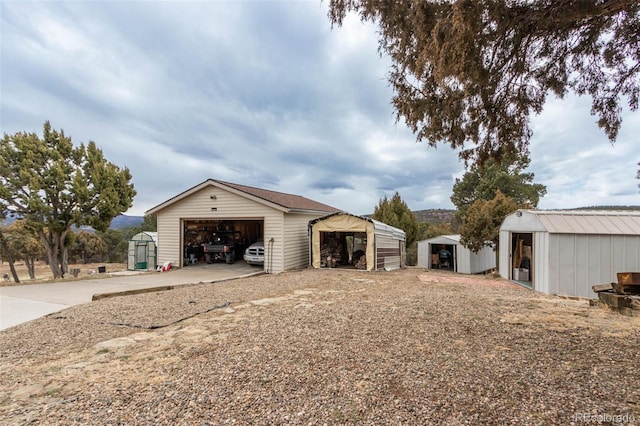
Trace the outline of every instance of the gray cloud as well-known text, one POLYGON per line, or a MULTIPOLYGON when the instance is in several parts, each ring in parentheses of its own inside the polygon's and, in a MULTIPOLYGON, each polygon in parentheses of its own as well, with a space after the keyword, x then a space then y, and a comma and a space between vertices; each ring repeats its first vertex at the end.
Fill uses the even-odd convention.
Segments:
MULTIPOLYGON (((110 161, 131 169, 138 194, 129 214, 139 214, 206 179, 211 178, 299 194, 357 214, 371 213, 381 198, 398 192, 412 209, 451 208, 450 196, 454 180, 465 172, 457 154, 446 146, 431 148, 417 142, 401 122, 396 124, 391 102, 392 92, 385 78, 391 62, 378 54, 375 28, 350 16, 343 27, 331 29, 325 2, 1 2, 1 132, 40 132, 46 119, 78 142, 96 141, 110 161)), ((639 204, 634 164, 640 161, 637 117, 628 114, 618 144, 613 149, 588 113, 589 104, 571 97, 563 102, 551 101, 543 114, 533 119, 532 170, 549 191, 540 206, 550 208, 597 204, 639 204)))

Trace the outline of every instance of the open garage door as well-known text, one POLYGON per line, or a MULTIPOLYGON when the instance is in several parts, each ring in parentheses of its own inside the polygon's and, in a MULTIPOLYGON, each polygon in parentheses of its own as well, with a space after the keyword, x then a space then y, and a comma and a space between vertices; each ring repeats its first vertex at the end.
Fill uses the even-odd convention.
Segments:
POLYGON ((186 266, 223 261, 230 263, 243 260, 243 255, 246 248, 257 241, 263 241, 264 225, 264 220, 211 220, 203 219, 199 220, 189 219, 183 219, 183 265, 186 266))

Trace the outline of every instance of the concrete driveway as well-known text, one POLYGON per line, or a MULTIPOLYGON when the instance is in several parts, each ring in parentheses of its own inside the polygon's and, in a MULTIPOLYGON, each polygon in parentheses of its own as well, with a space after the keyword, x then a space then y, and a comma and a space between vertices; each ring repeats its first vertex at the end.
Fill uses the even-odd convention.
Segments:
POLYGON ((238 262, 232 265, 222 263, 210 264, 201 264, 180 269, 174 269, 168 272, 147 272, 125 271, 108 274, 95 279, 86 279, 62 282, 0 287, 0 331, 8 328, 67 308, 76 305, 91 302, 94 295, 113 293, 167 286, 175 286, 202 283, 209 283, 263 273, 262 268, 245 264, 244 262, 238 262))

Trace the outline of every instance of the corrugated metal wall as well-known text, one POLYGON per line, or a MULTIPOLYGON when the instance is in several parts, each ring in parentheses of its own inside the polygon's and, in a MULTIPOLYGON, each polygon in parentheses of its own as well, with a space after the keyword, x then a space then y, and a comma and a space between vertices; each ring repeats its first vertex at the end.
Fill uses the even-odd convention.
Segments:
POLYGON ((381 270, 394 270, 402 267, 402 253, 401 244, 405 243, 389 235, 376 234, 375 244, 376 256, 376 269, 381 270))
POLYGON ((477 253, 474 253, 470 250, 466 248, 457 240, 445 237, 446 236, 442 236, 418 242, 418 266, 431 269, 431 256, 432 246, 442 244, 455 246, 456 266, 456 273, 472 274, 481 273, 492 269, 496 267, 496 258, 495 253, 491 247, 485 247, 477 253))
POLYGON ((599 235, 550 234, 549 239, 549 293, 556 294, 594 298, 595 294, 592 290, 593 285, 617 282, 617 272, 629 272, 640 271, 640 236, 599 235))
MULTIPOLYGON (((595 298, 595 294, 592 290, 592 285, 603 284, 617 281, 617 272, 640 272, 640 235, 618 235, 591 233, 556 232, 551 233, 544 230, 535 213, 524 211, 520 216, 513 214, 506 217, 500 232, 500 254, 499 265, 500 275, 506 279, 511 279, 512 256, 510 252, 512 233, 529 233, 533 234, 532 286, 534 290, 550 294, 595 298)), ((582 224, 588 223, 588 214, 582 214, 580 218, 582 224)), ((548 221, 552 218, 549 211, 541 215, 548 221)), ((604 219, 607 215, 601 211, 596 217, 604 219)), ((558 217, 565 219, 559 212, 558 217)))
POLYGON ((429 246, 429 240, 422 240, 417 243, 417 266, 422 268, 431 269, 431 258, 429 246))

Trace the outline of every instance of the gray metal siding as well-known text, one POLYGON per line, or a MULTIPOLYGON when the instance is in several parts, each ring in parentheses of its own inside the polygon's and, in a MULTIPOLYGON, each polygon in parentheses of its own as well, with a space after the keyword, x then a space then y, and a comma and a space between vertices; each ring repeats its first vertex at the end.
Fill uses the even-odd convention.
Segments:
POLYGON ((491 247, 485 247, 476 254, 462 245, 459 240, 459 235, 454 236, 440 236, 418 242, 418 266, 431 269, 431 251, 433 246, 442 244, 455 246, 456 265, 458 273, 471 274, 479 273, 496 268, 496 257, 495 253, 491 247))
POLYGON ((456 258, 455 257, 456 272, 467 274, 472 274, 472 268, 471 251, 466 248, 460 244, 456 244, 454 250, 456 258))
POLYGON ((549 293, 549 261, 548 259, 550 251, 549 246, 549 234, 546 232, 533 232, 533 259, 531 259, 533 264, 531 280, 532 280, 532 289, 546 293, 549 293))
POLYGON ((594 298, 592 286, 617 281, 617 272, 628 272, 640 270, 640 237, 636 236, 608 235, 593 235, 554 234, 550 235, 550 281, 549 292, 555 294, 594 298))
MULTIPOLYGON (((473 252, 465 248, 465 256, 468 256, 469 260, 469 274, 481 273, 490 270, 494 269, 496 266, 496 254, 492 247, 485 247, 477 253, 473 253, 473 252)), ((461 244, 459 247, 463 247, 461 244)))
POLYGON ((428 240, 422 240, 417 243, 417 266, 420 267, 430 269, 431 267, 431 260, 430 249, 428 240))

